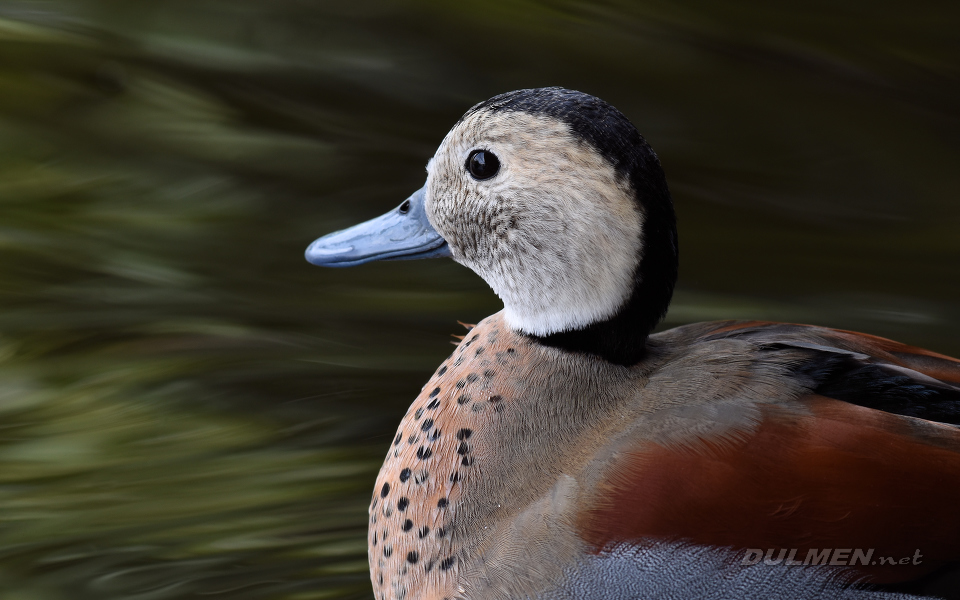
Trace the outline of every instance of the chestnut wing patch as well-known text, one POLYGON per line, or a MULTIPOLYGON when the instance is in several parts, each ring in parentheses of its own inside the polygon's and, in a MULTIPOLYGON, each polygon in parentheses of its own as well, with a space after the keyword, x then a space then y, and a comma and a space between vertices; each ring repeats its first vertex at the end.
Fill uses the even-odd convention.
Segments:
POLYGON ((919 422, 824 397, 806 395, 787 406, 767 405, 753 434, 718 441, 693 438, 683 447, 668 447, 642 441, 610 463, 579 523, 583 538, 599 552, 616 544, 674 540, 712 547, 736 549, 796 549, 802 558, 811 549, 838 548, 873 549, 878 556, 908 556, 919 548, 924 557, 923 564, 890 568, 873 565, 857 565, 856 574, 878 583, 907 582, 960 559, 960 431, 941 424, 919 422))

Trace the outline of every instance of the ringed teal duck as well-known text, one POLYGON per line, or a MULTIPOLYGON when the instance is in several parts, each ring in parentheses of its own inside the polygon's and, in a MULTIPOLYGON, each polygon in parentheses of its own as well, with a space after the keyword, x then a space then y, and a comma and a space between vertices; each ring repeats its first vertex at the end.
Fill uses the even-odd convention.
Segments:
POLYGON ((475 326, 429 380, 402 420, 377 480, 369 512, 369 562, 376 599, 531 598, 901 598, 906 593, 953 594, 960 547, 960 360, 873 336, 813 326, 759 322, 701 323, 649 334, 667 311, 677 274, 677 234, 670 195, 658 157, 625 116, 601 99, 558 87, 504 93, 471 108, 450 131, 427 166, 427 183, 396 209, 372 221, 317 239, 306 251, 307 261, 323 266, 350 266, 372 261, 449 256, 481 275, 502 300, 505 308, 475 326))

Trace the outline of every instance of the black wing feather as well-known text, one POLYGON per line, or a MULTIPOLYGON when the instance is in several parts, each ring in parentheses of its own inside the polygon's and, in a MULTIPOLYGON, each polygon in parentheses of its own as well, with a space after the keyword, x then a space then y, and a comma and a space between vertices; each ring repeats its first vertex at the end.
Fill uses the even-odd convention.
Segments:
POLYGON ((960 379, 960 361, 873 336, 804 325, 761 323, 746 323, 741 327, 726 327, 712 337, 731 337, 755 342, 760 353, 775 352, 790 352, 791 358, 785 362, 793 375, 805 381, 813 393, 861 406, 894 414, 915 417, 960 427, 960 386, 937 377, 947 372, 952 380, 960 379))

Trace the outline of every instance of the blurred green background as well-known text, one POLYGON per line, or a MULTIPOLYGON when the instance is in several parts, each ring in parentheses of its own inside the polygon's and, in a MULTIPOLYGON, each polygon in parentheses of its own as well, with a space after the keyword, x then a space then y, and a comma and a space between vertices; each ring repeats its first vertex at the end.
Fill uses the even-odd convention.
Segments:
POLYGON ((4 599, 369 598, 364 517, 370 487, 398 420, 436 365, 451 350, 449 334, 499 309, 499 301, 476 276, 449 260, 374 264, 350 270, 320 270, 303 261, 303 249, 317 236, 387 211, 423 184, 425 163, 449 127, 473 103, 510 89, 559 84, 599 95, 625 112, 658 151, 668 176, 681 222, 681 279, 666 326, 705 319, 752 318, 807 322, 866 331, 960 356, 960 3, 699 1, 657 2, 190 0, 0 0, 0 596, 4 599))

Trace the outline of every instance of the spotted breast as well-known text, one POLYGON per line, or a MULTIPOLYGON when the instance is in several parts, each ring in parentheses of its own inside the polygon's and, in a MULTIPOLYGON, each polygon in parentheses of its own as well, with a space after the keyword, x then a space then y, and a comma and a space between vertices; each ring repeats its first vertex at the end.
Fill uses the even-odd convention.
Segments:
POLYGON ((510 597, 561 578, 565 564, 586 548, 574 532, 578 484, 568 473, 589 459, 604 441, 599 431, 616 428, 614 420, 626 398, 634 393, 638 374, 599 361, 571 361, 557 350, 544 347, 510 330, 500 313, 485 320, 472 330, 433 376, 404 417, 379 476, 370 511, 370 561, 374 582, 386 598, 429 598, 482 597, 494 590, 498 596, 510 597), (520 560, 525 552, 538 553, 539 569, 531 572, 520 560))

